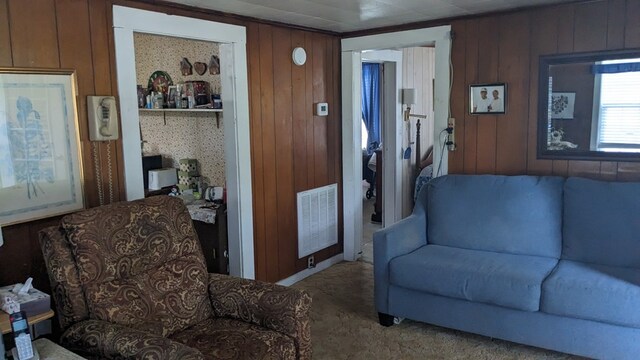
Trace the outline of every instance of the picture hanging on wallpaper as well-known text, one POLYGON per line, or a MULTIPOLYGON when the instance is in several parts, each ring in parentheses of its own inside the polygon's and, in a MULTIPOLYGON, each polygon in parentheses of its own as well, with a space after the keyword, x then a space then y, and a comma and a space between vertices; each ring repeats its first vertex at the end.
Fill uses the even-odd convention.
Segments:
POLYGON ((470 85, 470 93, 469 97, 470 101, 469 108, 470 114, 474 115, 485 114, 504 114, 506 111, 506 96, 507 96, 505 83, 489 83, 487 84, 478 84, 470 85))
POLYGON ((78 210, 84 207, 76 98, 77 94, 76 76, 74 70, 12 69, 0 69, 0 103, 5 105, 0 112, 0 205, 0 225, 5 225, 33 220, 78 210))
POLYGON ((186 57, 185 57, 181 60, 180 65, 181 73, 183 76, 187 76, 192 75, 193 71, 192 69, 192 65, 186 57))
POLYGON ((220 60, 218 56, 214 55, 212 55, 209 64, 209 71, 211 75, 215 75, 220 74, 220 60))
POLYGON ((194 68, 197 74, 200 75, 204 75, 207 69, 207 65, 205 63, 201 62, 197 62, 194 64, 194 68))

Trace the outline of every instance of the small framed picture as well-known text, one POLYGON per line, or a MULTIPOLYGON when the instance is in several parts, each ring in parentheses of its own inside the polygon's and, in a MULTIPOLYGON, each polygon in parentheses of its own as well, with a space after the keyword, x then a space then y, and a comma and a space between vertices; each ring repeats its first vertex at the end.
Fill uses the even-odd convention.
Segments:
POLYGON ((179 101, 179 99, 177 99, 178 90, 178 86, 176 85, 172 85, 168 87, 167 102, 168 108, 176 108, 177 101, 179 101))
POLYGON ((506 110, 506 83, 491 83, 489 84, 480 84, 470 85, 470 93, 469 100, 470 98, 469 110, 471 115, 486 114, 504 114, 506 110))
POLYGON ((574 118, 575 97, 576 93, 574 92, 553 92, 551 95, 549 112, 551 119, 565 119, 569 120, 574 118))

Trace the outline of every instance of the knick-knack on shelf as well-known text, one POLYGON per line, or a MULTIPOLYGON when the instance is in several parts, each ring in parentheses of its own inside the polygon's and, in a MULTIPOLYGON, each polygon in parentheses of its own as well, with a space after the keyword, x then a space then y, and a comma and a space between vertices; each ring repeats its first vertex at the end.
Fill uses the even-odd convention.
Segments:
POLYGON ((186 57, 182 59, 182 60, 180 63, 180 67, 182 75, 185 76, 192 75, 193 71, 192 69, 193 67, 192 65, 186 57))

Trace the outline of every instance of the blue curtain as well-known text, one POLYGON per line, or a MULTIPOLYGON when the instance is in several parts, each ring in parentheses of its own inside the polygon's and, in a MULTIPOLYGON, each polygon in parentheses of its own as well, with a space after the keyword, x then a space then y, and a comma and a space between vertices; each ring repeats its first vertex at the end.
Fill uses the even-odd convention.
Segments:
POLYGON ((634 72, 640 71, 640 62, 632 62, 628 63, 605 64, 593 65, 593 74, 613 73, 634 72))
POLYGON ((380 140, 380 64, 372 63, 362 63, 362 116, 367 130, 368 136, 367 153, 370 154, 379 146, 380 140))

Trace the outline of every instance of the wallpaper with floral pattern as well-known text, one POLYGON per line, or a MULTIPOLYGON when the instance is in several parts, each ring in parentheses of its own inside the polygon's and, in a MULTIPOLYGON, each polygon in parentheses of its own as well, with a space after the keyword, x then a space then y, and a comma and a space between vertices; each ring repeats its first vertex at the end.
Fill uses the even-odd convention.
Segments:
MULTIPOLYGON (((220 113, 220 128, 217 128, 215 114, 211 113, 175 112, 148 112, 140 111, 141 136, 144 142, 143 155, 163 155, 163 167, 179 167, 179 160, 183 158, 194 158, 198 160, 199 171, 209 185, 221 186, 225 185, 224 132, 224 120, 220 113)), ((167 72, 174 83, 201 80, 210 82, 212 91, 219 93, 221 88, 220 83, 220 75, 211 75, 208 69, 203 76, 197 74, 194 69, 192 75, 183 76, 180 70, 180 62, 185 56, 193 64, 198 61, 208 64, 212 54, 219 56, 219 47, 217 43, 154 35, 134 33, 137 83, 145 88, 152 73, 158 70, 167 72)))

